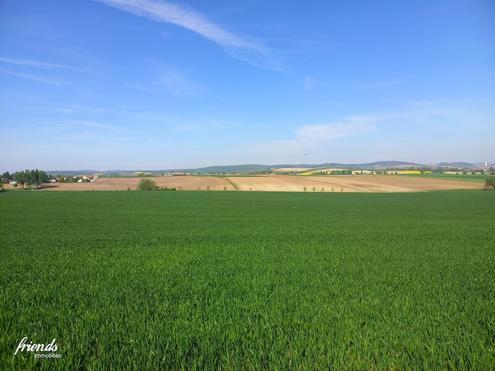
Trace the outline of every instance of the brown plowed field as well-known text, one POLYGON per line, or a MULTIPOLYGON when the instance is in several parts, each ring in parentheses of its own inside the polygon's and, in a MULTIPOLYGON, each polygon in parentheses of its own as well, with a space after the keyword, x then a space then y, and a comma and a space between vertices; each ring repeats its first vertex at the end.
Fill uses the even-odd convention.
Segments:
POLYGON ((265 191, 304 191, 304 187, 309 192, 313 191, 326 192, 365 192, 407 192, 433 190, 462 189, 481 189, 483 184, 474 182, 405 176, 356 175, 346 176, 288 176, 280 175, 278 176, 244 177, 230 177, 229 179, 235 183, 240 190, 265 191))
MULTIPOLYGON (((175 176, 153 177, 152 179, 161 187, 175 188, 179 190, 236 190, 231 181, 242 191, 282 191, 303 192, 305 187, 307 192, 408 192, 432 190, 463 189, 479 189, 483 187, 482 183, 422 177, 406 176, 355 175, 349 176, 305 176, 274 175, 270 176, 236 176, 225 178, 210 176, 175 176)), ((48 186, 47 190, 72 190, 76 191, 91 190, 135 190, 141 178, 98 178, 94 183, 60 183, 48 186)))
MULTIPOLYGON (((226 187, 227 190, 233 190, 235 189, 231 183, 224 178, 209 176, 164 176, 162 177, 154 177, 150 178, 160 187, 176 188, 182 190, 208 190, 207 186, 211 190, 222 190, 226 187)), ((71 190, 75 191, 96 190, 128 190, 136 190, 141 178, 97 178, 94 182, 88 183, 58 183, 48 188, 50 190, 71 190)))

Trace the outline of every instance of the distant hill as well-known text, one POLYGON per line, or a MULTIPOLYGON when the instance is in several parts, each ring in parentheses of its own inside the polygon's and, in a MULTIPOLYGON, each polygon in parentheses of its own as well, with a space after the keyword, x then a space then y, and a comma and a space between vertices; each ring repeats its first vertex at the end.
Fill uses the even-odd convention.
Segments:
POLYGON ((479 164, 470 163, 466 162, 441 162, 435 165, 438 167, 457 168, 472 168, 479 165, 479 164))
POLYGON ((101 172, 102 171, 92 170, 51 170, 45 172, 52 175, 69 176, 86 175, 90 175, 101 172))
POLYGON ((426 165, 411 162, 397 161, 382 161, 377 162, 354 164, 332 163, 310 164, 281 164, 273 165, 251 164, 216 166, 212 166, 199 168, 181 169, 170 170, 170 172, 182 172, 207 173, 245 173, 268 172, 274 169, 285 168, 306 168, 310 169, 327 168, 344 168, 375 169, 421 167, 425 167, 426 165))
POLYGON ((273 165, 255 164, 226 165, 212 166, 197 168, 166 169, 160 170, 109 170, 105 171, 89 170, 72 170, 48 171, 49 174, 70 176, 71 175, 86 175, 98 173, 108 176, 134 176, 137 172, 141 172, 151 174, 174 173, 220 174, 245 173, 264 173, 273 171, 274 169, 287 168, 299 168, 314 169, 337 168, 377 170, 390 169, 419 168, 444 168, 467 169, 475 168, 483 165, 466 162, 443 162, 433 165, 428 165, 414 162, 398 161, 392 160, 390 161, 383 161, 364 163, 353 163, 349 164, 341 163, 299 164, 277 164, 273 165))

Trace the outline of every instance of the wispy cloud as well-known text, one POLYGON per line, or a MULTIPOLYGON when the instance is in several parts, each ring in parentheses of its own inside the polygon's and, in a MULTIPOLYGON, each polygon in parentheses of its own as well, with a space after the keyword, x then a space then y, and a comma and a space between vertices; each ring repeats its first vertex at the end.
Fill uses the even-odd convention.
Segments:
POLYGON ((63 79, 50 78, 36 75, 17 72, 8 70, 0 69, 0 72, 14 76, 29 80, 47 84, 55 86, 61 86, 66 84, 66 81, 62 80, 63 79))
POLYGON ((166 90, 175 95, 179 96, 190 95, 194 95, 201 91, 202 89, 201 85, 193 81, 178 70, 174 69, 170 69, 161 73, 161 74, 157 82, 158 85, 163 86, 166 90))
POLYGON ((115 112, 116 110, 112 108, 108 108, 91 106, 82 104, 71 104, 64 106, 57 109, 58 112, 66 114, 89 114, 115 112))
POLYGON ((103 129, 117 129, 117 127, 113 125, 103 123, 99 122, 84 120, 79 120, 71 122, 76 126, 90 128, 103 129))
POLYGON ((277 69, 277 67, 271 58, 271 53, 269 49, 257 42, 238 35, 225 29, 221 26, 215 23, 202 14, 186 7, 157 0, 95 0, 107 5, 118 8, 136 15, 148 18, 154 21, 173 24, 184 28, 196 33, 205 38, 221 46, 229 55, 258 67, 269 69, 277 69))
POLYGON ((193 96, 203 91, 203 86, 192 79, 179 69, 170 67, 156 66, 154 68, 152 80, 144 83, 140 82, 125 83, 126 86, 138 91, 147 93, 160 94, 165 91, 176 96, 182 97, 183 96, 193 96))
POLYGON ((349 117, 341 122, 313 125, 302 126, 295 131, 295 138, 291 140, 294 144, 305 146, 303 145, 314 145, 345 137, 352 136, 368 132, 374 128, 375 119, 371 117, 363 117, 357 116, 355 117, 349 117))
POLYGON ((300 126, 293 131, 292 138, 286 139, 276 140, 260 143, 256 146, 256 151, 263 153, 272 153, 277 152, 286 154, 289 156, 293 153, 303 153, 307 151, 316 149, 333 141, 370 132, 375 129, 375 123, 380 119, 375 116, 350 116, 338 122, 300 126))
POLYGON ((70 66, 61 64, 50 63, 30 60, 19 59, 0 57, 0 62, 10 64, 30 67, 35 68, 47 69, 52 70, 61 70, 59 69, 66 70, 78 71, 81 69, 70 66))

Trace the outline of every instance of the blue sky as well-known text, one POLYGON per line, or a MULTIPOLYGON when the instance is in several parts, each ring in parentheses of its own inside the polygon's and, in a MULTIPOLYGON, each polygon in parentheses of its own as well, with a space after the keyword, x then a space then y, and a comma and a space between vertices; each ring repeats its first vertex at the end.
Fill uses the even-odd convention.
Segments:
POLYGON ((161 169, 225 164, 264 163, 364 162, 393 159, 431 163, 442 161, 495 161, 495 4, 492 0, 344 1, 252 1, 76 0, 0 0, 0 170, 15 170, 23 168, 61 169, 161 169))

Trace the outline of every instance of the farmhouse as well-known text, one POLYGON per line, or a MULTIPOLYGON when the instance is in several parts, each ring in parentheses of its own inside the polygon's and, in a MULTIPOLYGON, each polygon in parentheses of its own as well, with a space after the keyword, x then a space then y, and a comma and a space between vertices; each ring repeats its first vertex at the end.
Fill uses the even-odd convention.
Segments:
POLYGON ((353 170, 352 173, 353 175, 366 174, 376 174, 375 171, 369 170, 353 170))

